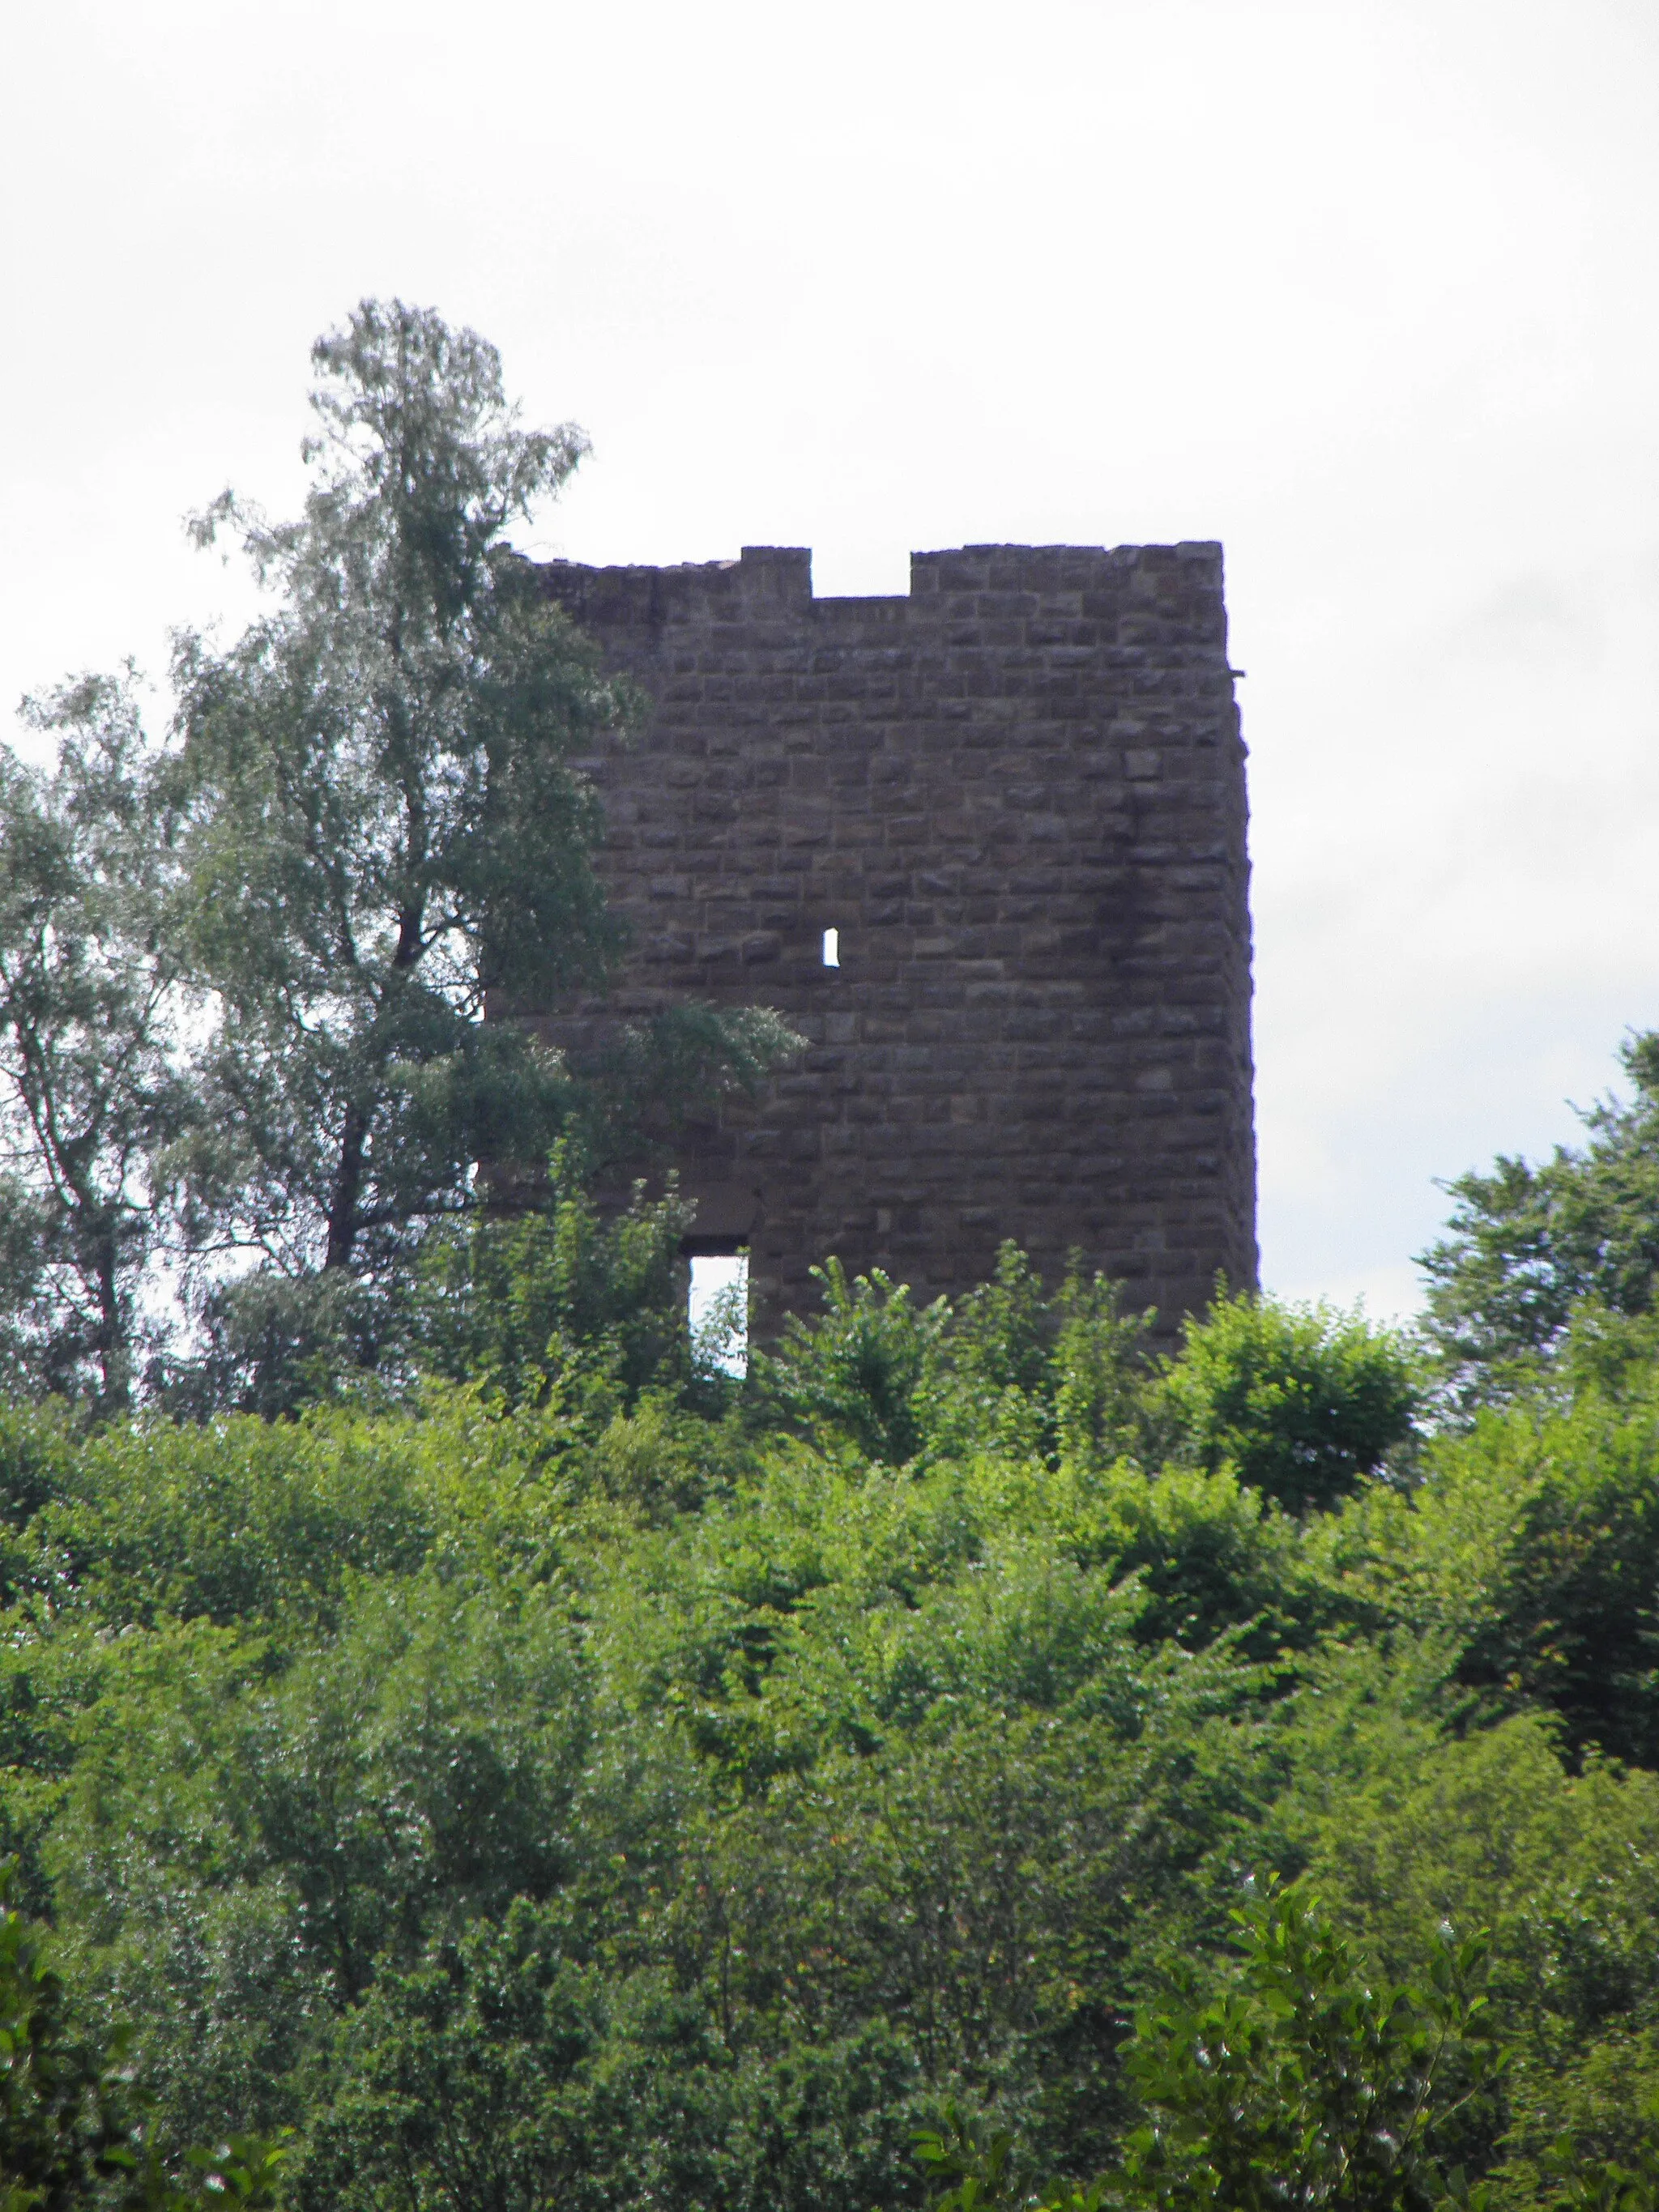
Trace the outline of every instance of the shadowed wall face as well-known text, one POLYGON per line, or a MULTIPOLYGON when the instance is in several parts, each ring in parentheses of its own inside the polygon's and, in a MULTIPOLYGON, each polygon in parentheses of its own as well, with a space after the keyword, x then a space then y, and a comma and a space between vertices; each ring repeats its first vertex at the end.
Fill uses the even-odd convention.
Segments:
MULTIPOLYGON (((989 1273, 1000 1240, 1015 1238, 1054 1280, 1073 1249, 1161 1314, 1160 1334, 1208 1299, 1217 1272, 1249 1286, 1256 1278, 1244 757, 1227 656, 1220 547, 1190 544, 1135 549, 983 547, 914 556, 908 598, 814 599, 805 550, 748 547, 738 562, 670 568, 547 567, 546 589, 649 694, 655 708, 643 739, 589 763, 607 811, 605 878, 634 941, 611 1012, 644 1012, 680 997, 775 1006, 809 1042, 759 1103, 687 1138, 679 1161, 708 1245, 747 1243, 757 1330, 817 1304, 808 1268, 833 1252, 854 1272, 879 1266, 925 1295, 962 1292, 989 1273)), ((608 1017, 596 1006, 556 1028, 574 1034, 608 1017)))

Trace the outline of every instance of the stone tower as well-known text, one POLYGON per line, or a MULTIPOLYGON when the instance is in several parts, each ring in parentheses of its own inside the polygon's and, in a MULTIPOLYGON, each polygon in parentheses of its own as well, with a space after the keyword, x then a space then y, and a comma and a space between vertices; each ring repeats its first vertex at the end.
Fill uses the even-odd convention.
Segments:
POLYGON ((1217 544, 1159 547, 978 547, 914 556, 908 597, 814 599, 808 550, 746 547, 738 561, 663 568, 548 565, 545 589, 649 695, 654 708, 643 738, 590 762, 609 823, 602 872, 634 941, 612 1009, 642 1012, 679 996, 776 1007, 809 1042, 761 1100, 686 1140, 681 1182, 699 1203, 697 1250, 748 1249, 757 1328, 817 1304, 808 1268, 833 1252, 854 1272, 879 1266, 925 1297, 981 1281, 1011 1237, 1055 1280, 1073 1249, 1160 1314, 1160 1334, 1207 1300, 1218 1270, 1237 1288, 1256 1277, 1245 780, 1217 544))

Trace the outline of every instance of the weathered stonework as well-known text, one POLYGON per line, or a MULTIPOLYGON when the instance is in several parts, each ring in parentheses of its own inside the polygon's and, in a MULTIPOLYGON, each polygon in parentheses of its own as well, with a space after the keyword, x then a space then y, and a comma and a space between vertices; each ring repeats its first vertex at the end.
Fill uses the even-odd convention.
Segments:
POLYGON ((810 1042, 761 1102, 688 1140, 680 1165, 709 1249, 747 1243, 758 1327, 817 1303, 808 1267, 833 1252, 854 1272, 879 1266, 926 1295, 962 1291, 990 1272, 1000 1239, 1016 1238, 1054 1279, 1073 1247, 1160 1314, 1163 1330, 1208 1298, 1216 1273, 1253 1285, 1256 1269, 1244 755, 1228 661, 1219 545, 1103 548, 981 546, 914 556, 908 598, 813 599, 806 550, 746 547, 739 562, 665 568, 548 566, 546 589, 655 702, 645 738, 590 763, 607 808, 609 895, 634 928, 634 951, 611 1006, 630 1012, 682 996, 775 1006, 810 1042), (839 932, 840 968, 823 964, 823 932, 839 932))

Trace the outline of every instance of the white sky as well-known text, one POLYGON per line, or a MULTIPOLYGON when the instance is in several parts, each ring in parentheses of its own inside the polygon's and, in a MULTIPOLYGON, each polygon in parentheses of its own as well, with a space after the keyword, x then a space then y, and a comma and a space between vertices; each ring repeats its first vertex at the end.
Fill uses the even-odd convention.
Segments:
POLYGON ((960 0, 429 6, 424 0, 11 2, 0 14, 0 401, 12 428, 0 466, 0 700, 131 652, 159 674, 169 623, 246 610, 236 577, 185 549, 178 518, 228 482, 282 509, 297 497, 308 341, 364 294, 399 292, 490 336, 532 418, 580 420, 597 451, 530 549, 596 561, 717 558, 749 542, 811 544, 819 591, 903 590, 908 550, 970 541, 1224 541, 1253 776, 1262 1255, 1270 1285, 1404 1310, 1444 1206, 1431 1178, 1573 1133, 1565 1100, 1604 1089, 1624 1030, 1659 1024, 1659 12, 1649 0, 1027 0, 1021 9, 960 0))

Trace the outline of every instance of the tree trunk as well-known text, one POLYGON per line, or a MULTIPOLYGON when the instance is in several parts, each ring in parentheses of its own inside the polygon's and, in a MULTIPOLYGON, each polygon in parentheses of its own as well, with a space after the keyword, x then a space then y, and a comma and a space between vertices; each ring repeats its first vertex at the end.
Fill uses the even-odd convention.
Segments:
POLYGON ((117 1274, 114 1226, 106 1223, 95 1232, 94 1275, 100 1319, 94 1341, 100 1374, 102 1409, 107 1413, 125 1413, 130 1398, 129 1358, 122 1322, 117 1274))
POLYGON ((368 1118, 354 1103, 347 1108, 342 1134, 339 1159, 327 1222, 328 1237, 325 1270, 349 1266, 358 1231, 358 1206, 368 1130, 368 1118))

